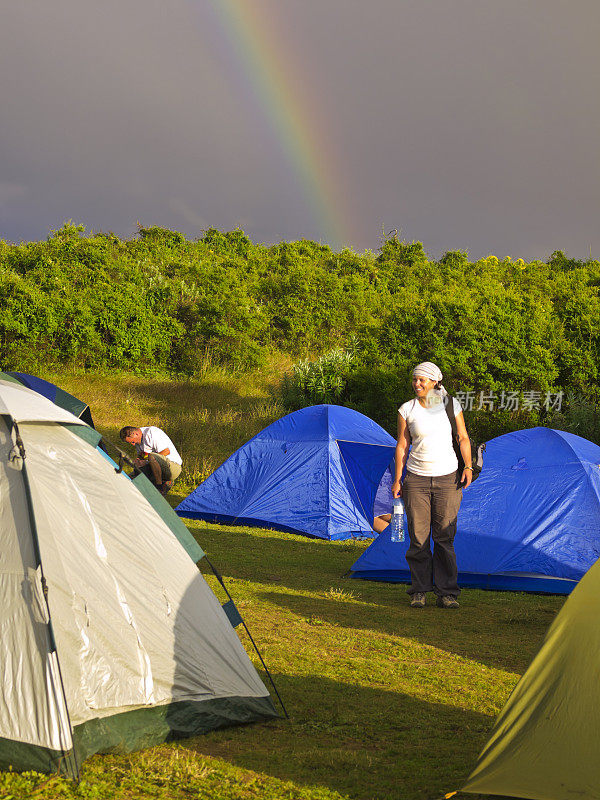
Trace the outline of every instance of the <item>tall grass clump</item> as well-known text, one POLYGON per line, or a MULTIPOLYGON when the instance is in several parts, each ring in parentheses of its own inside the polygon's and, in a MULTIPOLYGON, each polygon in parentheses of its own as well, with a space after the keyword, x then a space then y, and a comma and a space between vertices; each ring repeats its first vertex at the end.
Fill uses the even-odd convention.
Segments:
POLYGON ((341 399, 345 388, 347 377, 353 366, 353 360, 352 355, 339 348, 326 353, 314 361, 303 359, 293 365, 291 372, 284 374, 281 386, 282 400, 288 408, 300 408, 306 405, 322 403, 335 403, 341 399))

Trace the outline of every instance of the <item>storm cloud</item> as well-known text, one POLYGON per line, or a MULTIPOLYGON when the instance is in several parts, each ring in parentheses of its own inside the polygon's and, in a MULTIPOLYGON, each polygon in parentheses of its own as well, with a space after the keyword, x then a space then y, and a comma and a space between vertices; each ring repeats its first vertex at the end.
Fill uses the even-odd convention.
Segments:
MULTIPOLYGON (((241 6, 280 35, 280 60, 262 64, 279 73, 291 104, 301 93, 307 129, 312 131, 330 182, 338 181, 326 198, 342 222, 345 241, 336 241, 319 215, 317 199, 302 184, 302 163, 294 160, 275 123, 275 114, 258 91, 259 79, 218 12, 218 0, 52 0, 23 0, 4 4, 0 34, 1 107, 0 148, 0 237, 12 241, 41 239, 68 218, 92 228, 132 236, 138 223, 174 228, 195 239, 209 224, 226 230, 240 225, 256 242, 306 237, 376 251, 382 234, 396 228, 403 238, 421 240, 434 258, 449 249, 466 249, 474 257, 488 254, 541 259, 557 248, 579 258, 599 255, 600 104, 598 98, 600 7, 594 2, 551 0, 252 0, 227 1, 231 19, 241 6)), ((319 171, 307 160, 304 167, 313 171, 319 193, 319 171)))

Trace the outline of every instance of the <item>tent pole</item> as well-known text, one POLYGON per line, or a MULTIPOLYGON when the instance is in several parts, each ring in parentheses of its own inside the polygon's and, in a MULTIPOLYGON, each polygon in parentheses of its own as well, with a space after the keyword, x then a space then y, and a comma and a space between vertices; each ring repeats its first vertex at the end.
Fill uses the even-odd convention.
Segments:
MULTIPOLYGON (((240 613, 240 618, 254 648, 268 676, 274 691, 284 712, 285 717, 289 720, 289 715, 278 691, 272 676, 243 618, 240 613)), ((205 554, 206 560, 218 581, 224 590, 228 598, 233 604, 235 607, 235 603, 228 590, 221 575, 205 554)))
POLYGON ((123 471, 123 466, 125 463, 134 468, 135 466, 133 462, 125 452, 121 448, 106 437, 102 436, 99 443, 103 445, 103 449, 108 453, 108 446, 109 446, 115 449, 119 455, 118 469, 115 471, 119 473, 123 471))
MULTIPOLYGON (((9 455, 10 459, 20 458, 22 462, 21 470, 23 477, 33 547, 36 564, 40 571, 42 590, 48 618, 47 627, 49 639, 50 652, 55 655, 61 691, 73 747, 67 750, 63 745, 61 735, 61 745, 62 757, 69 767, 73 780, 79 783, 79 774, 80 770, 75 752, 72 725, 68 707, 66 694, 53 627, 48 597, 48 588, 44 573, 36 521, 35 516, 30 482, 26 465, 26 453, 17 422, 10 417, 10 424, 15 430, 15 446, 9 455), (13 455, 14 450, 18 451, 13 455)), ((59 726, 59 732, 61 729, 60 720, 61 716, 60 710, 58 714, 59 726)), ((55 704, 59 707, 58 698, 55 698, 55 704)))

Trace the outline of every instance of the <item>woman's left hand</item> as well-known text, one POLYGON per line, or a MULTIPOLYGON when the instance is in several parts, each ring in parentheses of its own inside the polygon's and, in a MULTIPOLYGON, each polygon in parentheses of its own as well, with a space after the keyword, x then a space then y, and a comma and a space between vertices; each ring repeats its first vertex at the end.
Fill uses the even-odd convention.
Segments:
POLYGON ((473 477, 473 473, 472 469, 465 468, 462 473, 461 482, 461 487, 465 489, 468 488, 472 481, 473 477))

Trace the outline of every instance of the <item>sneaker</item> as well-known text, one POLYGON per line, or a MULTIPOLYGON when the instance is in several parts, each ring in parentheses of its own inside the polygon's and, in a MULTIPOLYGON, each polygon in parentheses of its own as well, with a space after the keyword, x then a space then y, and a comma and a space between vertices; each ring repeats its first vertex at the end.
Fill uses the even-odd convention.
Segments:
POLYGON ((454 609, 459 608, 459 603, 455 596, 448 595, 444 595, 442 596, 438 596, 436 601, 436 605, 441 608, 450 609, 454 609))
POLYGON ((165 481, 159 486, 157 488, 161 495, 166 496, 172 487, 172 481, 165 481))
POLYGON ((426 598, 424 592, 416 592, 411 596, 410 605, 413 608, 421 608, 425 607, 426 602, 426 598))

